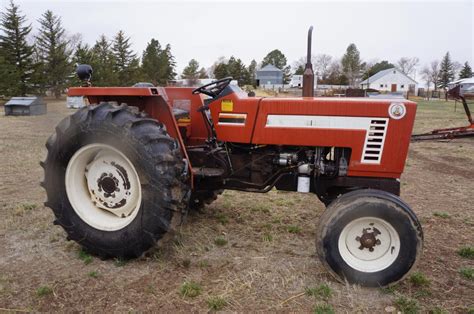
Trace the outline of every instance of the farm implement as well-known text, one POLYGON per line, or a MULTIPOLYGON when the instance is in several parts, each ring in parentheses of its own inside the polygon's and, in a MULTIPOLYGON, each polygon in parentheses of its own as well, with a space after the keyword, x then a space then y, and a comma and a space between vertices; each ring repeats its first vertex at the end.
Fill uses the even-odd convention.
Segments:
POLYGON ((446 139, 450 139, 466 137, 474 137, 474 122, 472 118, 470 110, 468 105, 467 100, 474 99, 474 91, 466 92, 462 92, 460 85, 454 87, 448 91, 448 96, 454 99, 461 101, 469 123, 469 126, 451 128, 437 129, 427 133, 419 134, 412 135, 412 141, 433 140, 446 139))

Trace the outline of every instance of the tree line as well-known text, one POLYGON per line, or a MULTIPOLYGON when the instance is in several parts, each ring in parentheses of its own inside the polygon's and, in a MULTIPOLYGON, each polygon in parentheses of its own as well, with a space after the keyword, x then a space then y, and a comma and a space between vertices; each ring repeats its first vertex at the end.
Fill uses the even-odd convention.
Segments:
POLYGON ((11 96, 24 96, 28 94, 39 94, 44 95, 48 92, 58 98, 68 86, 80 84, 74 74, 75 64, 89 64, 94 68, 93 81, 95 86, 130 86, 139 81, 147 81, 156 84, 164 84, 176 78, 176 63, 169 44, 162 46, 157 39, 151 39, 140 58, 133 50, 130 39, 121 29, 111 40, 102 34, 92 47, 83 42, 79 34, 68 36, 59 16, 48 10, 42 14, 38 21, 40 26, 36 33, 32 35, 32 25, 28 24, 26 16, 22 14, 18 5, 11 1, 0 15, 0 95, 11 96))
MULTIPOLYGON (((74 74, 74 64, 90 64, 94 69, 93 80, 94 86, 130 86, 139 81, 146 81, 158 85, 164 85, 177 78, 175 58, 172 53, 170 44, 163 45, 156 39, 152 38, 140 56, 133 51, 131 40, 121 29, 111 40, 102 34, 92 46, 82 41, 80 34, 69 36, 63 26, 61 18, 48 9, 38 20, 40 26, 36 33, 32 34, 32 28, 18 6, 11 0, 9 4, 0 14, 0 95, 11 96, 48 93, 59 97, 68 86, 79 84, 74 74)), ((357 86, 359 82, 382 70, 395 67, 412 77, 420 63, 417 57, 403 57, 393 63, 386 60, 378 61, 363 61, 356 45, 351 42, 341 58, 335 58, 326 54, 311 56, 318 84, 343 85, 357 86)), ((221 57, 208 68, 202 67, 197 60, 191 59, 183 71, 180 77, 196 83, 198 79, 211 78, 219 79, 230 76, 237 80, 240 86, 251 85, 256 86, 256 74, 258 69, 270 64, 282 70, 284 83, 288 84, 293 74, 303 75, 306 58, 302 57, 290 66, 286 57, 280 49, 273 49, 258 63, 254 59, 247 66, 239 57, 221 57)), ((435 88, 446 88, 448 83, 457 78, 471 77, 474 73, 467 61, 463 65, 452 60, 448 51, 440 61, 436 60, 425 66, 418 72, 427 83, 435 88)))

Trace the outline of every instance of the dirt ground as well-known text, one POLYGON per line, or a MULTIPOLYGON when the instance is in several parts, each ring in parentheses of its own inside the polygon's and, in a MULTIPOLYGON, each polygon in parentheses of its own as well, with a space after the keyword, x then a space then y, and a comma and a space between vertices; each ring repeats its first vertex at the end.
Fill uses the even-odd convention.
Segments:
MULTIPOLYGON (((39 184, 43 174, 38 162, 45 157, 44 143, 58 122, 73 111, 65 108, 64 102, 49 101, 47 115, 32 117, 6 117, 0 113, 0 310, 23 311, 127 311, 205 312, 211 309, 221 309, 225 311, 306 312, 333 309, 336 313, 416 311, 438 313, 449 312, 474 313, 474 281, 460 275, 460 269, 474 268, 474 259, 459 257, 458 250, 464 246, 474 247, 474 207, 472 199, 474 188, 474 138, 439 142, 412 143, 402 182, 402 198, 411 205, 422 222, 425 238, 423 255, 416 269, 419 273, 388 289, 369 289, 338 283, 327 274, 315 254, 315 232, 318 219, 324 208, 315 196, 273 191, 263 195, 227 191, 200 214, 191 215, 172 244, 166 247, 154 249, 143 257, 132 261, 103 260, 80 253, 80 248, 75 242, 68 242, 62 229, 52 224, 53 216, 51 210, 43 206, 45 195, 39 184), (197 297, 181 296, 180 290, 185 282, 193 282, 197 297), (306 294, 307 288, 318 287, 328 285, 327 293, 306 294)), ((459 103, 457 112, 453 111, 454 103, 422 102, 419 107, 415 131, 427 131, 433 128, 467 124, 459 103)))

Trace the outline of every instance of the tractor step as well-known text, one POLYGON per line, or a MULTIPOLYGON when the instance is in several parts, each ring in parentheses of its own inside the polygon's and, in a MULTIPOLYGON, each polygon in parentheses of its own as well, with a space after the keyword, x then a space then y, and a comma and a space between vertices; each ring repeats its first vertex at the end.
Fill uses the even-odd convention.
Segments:
POLYGON ((194 176, 203 177, 218 177, 223 176, 225 171, 223 169, 217 168, 197 167, 198 168, 193 168, 193 174, 194 176))

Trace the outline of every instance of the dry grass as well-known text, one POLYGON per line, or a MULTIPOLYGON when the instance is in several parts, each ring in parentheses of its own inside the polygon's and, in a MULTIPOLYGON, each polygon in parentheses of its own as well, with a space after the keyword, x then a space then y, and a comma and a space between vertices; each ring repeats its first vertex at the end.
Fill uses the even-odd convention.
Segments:
MULTIPOLYGON (((440 142, 414 143, 411 147, 407 168, 402 178, 402 197, 415 211, 422 221, 425 234, 424 254, 416 269, 424 278, 408 279, 389 289, 368 289, 338 283, 331 278, 316 258, 315 245, 315 229, 323 207, 314 195, 303 195, 272 190, 267 194, 246 194, 228 190, 201 214, 190 215, 173 245, 154 249, 141 258, 131 261, 89 259, 75 243, 66 241, 62 229, 52 225, 52 212, 42 206, 45 196, 38 184, 43 175, 38 163, 45 155, 44 142, 61 118, 72 112, 64 108, 64 103, 49 102, 48 115, 35 117, 0 117, 0 154, 2 161, 0 196, 0 308, 34 311, 118 311, 205 312, 209 310, 283 312, 383 312, 387 309, 419 309, 424 312, 432 311, 465 312, 474 306, 474 281, 466 278, 472 274, 472 259, 457 255, 461 248, 474 246, 474 214, 472 208, 474 141, 469 139, 440 142), (183 297, 180 291, 184 283, 196 283, 200 289, 196 297, 183 297)), ((466 124, 462 112, 453 113, 453 103, 431 102, 420 105, 415 130, 424 132, 436 127, 466 124)))

